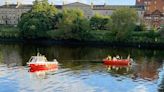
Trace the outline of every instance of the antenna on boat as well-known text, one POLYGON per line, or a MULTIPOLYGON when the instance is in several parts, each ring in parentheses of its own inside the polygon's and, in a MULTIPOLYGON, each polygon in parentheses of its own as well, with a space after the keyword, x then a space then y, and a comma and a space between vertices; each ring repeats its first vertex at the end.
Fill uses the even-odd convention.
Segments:
POLYGON ((40 56, 39 49, 37 47, 37 56, 40 56))
POLYGON ((128 59, 130 59, 130 53, 127 58, 128 59))

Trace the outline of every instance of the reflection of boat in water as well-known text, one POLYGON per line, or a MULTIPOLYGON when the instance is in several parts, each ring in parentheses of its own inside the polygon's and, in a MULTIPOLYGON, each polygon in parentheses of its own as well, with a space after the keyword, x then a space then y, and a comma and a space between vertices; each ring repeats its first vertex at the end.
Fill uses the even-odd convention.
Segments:
POLYGON ((116 73, 122 74, 127 73, 130 71, 130 66, 126 65, 128 66, 124 65, 108 65, 106 66, 107 68, 108 73, 110 71, 116 73))
POLYGON ((46 75, 51 72, 57 71, 58 70, 57 66, 56 68, 43 70, 41 69, 42 70, 37 69, 39 70, 34 70, 31 68, 30 67, 29 72, 33 75, 34 74, 37 78, 41 79, 46 78, 46 75))
POLYGON ((38 52, 37 56, 32 56, 29 61, 28 63, 27 63, 31 70, 31 71, 35 71, 48 70, 54 69, 58 67, 58 63, 56 59, 55 59, 52 61, 51 62, 47 61, 46 57, 42 55, 41 56, 38 52))
POLYGON ((38 70, 40 69, 35 69, 31 68, 30 67, 29 72, 33 73, 42 72, 49 72, 58 70, 58 67, 55 68, 47 69, 42 70, 44 69, 42 69, 38 70))

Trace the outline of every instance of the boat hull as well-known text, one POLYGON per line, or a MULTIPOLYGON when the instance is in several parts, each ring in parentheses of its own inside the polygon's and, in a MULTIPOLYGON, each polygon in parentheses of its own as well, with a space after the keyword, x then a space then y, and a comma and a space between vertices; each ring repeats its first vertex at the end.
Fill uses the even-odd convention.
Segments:
POLYGON ((131 65, 130 60, 125 59, 115 60, 110 60, 104 59, 103 62, 105 65, 112 65, 121 66, 119 65, 123 66, 130 65, 130 63, 131 65))

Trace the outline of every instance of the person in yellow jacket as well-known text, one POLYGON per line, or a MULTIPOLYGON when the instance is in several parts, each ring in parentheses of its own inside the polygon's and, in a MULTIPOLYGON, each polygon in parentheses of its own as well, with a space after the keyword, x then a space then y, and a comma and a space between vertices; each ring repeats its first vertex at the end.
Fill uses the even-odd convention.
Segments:
POLYGON ((106 59, 108 60, 112 60, 112 58, 109 54, 106 59))

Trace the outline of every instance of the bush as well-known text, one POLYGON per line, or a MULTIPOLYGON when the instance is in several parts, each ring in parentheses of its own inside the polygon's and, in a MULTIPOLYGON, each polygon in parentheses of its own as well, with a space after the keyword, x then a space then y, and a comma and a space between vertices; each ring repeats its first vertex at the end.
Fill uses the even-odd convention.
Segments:
POLYGON ((21 37, 21 33, 18 29, 17 27, 9 26, 4 25, 3 27, 1 24, 0 29, 0 37, 3 38, 17 38, 21 37))
POLYGON ((160 41, 157 39, 160 39, 160 34, 158 32, 150 31, 144 31, 140 32, 133 32, 132 35, 132 39, 129 39, 129 41, 138 42, 153 42, 160 41))

